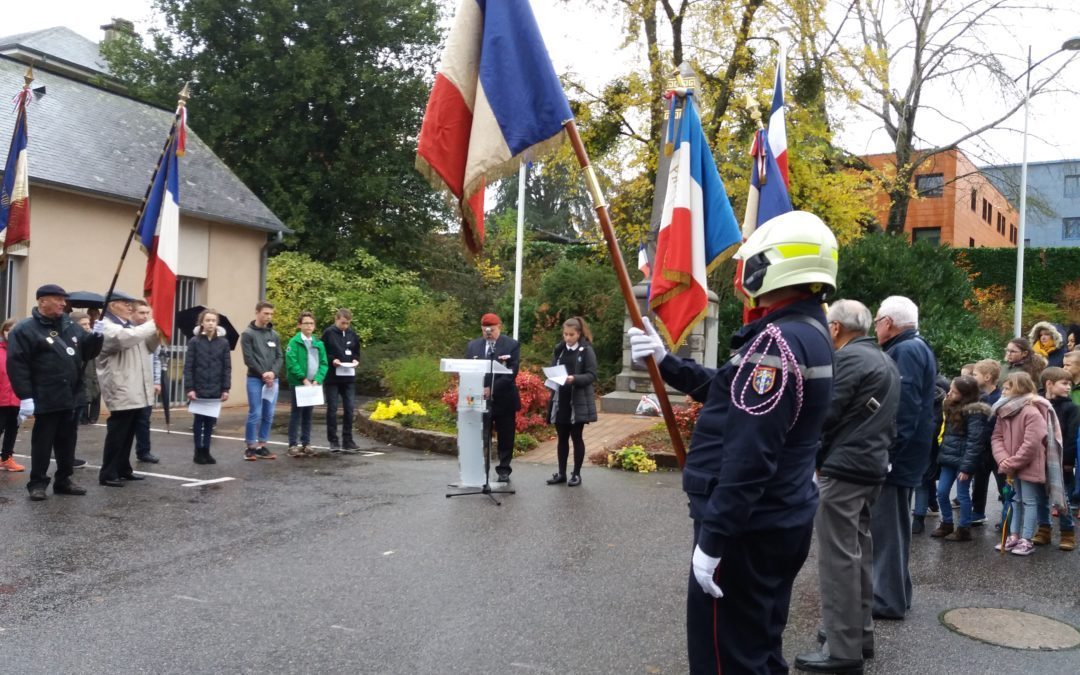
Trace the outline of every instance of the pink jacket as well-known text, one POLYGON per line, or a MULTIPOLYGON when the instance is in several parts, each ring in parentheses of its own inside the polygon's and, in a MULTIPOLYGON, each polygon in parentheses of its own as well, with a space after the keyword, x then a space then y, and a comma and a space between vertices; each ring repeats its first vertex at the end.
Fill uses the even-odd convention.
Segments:
POLYGON ((998 416, 991 440, 993 454, 1001 473, 1016 475, 1022 481, 1043 484, 1046 480, 1047 427, 1045 408, 1051 405, 1042 397, 1034 397, 1031 402, 1014 415, 1007 417, 998 416))
POLYGON ((0 406, 12 406, 16 407, 20 406, 20 400, 15 396, 7 372, 7 365, 8 343, 5 341, 0 341, 0 406))

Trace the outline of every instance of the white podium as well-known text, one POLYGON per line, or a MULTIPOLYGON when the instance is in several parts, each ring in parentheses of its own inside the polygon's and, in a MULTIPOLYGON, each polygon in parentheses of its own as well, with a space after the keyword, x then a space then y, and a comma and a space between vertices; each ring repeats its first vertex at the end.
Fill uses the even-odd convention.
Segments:
POLYGON ((458 411, 457 428, 460 480, 458 487, 483 487, 487 480, 484 464, 483 414, 486 410, 486 402, 483 397, 484 379, 486 374, 512 374, 511 370, 497 361, 486 359, 440 359, 440 371, 459 374, 458 411))

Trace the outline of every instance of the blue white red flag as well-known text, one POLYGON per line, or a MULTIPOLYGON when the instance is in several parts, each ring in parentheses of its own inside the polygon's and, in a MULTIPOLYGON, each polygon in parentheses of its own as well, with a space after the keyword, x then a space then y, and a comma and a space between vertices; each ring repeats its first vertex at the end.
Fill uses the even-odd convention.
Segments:
POLYGON ((782 176, 786 187, 790 190, 790 183, 788 167, 786 128, 784 110, 785 76, 786 50, 782 45, 779 51, 773 98, 768 126, 768 134, 769 147, 776 160, 779 171, 782 176))
POLYGON ((454 196, 466 248, 474 253, 481 251, 484 235, 484 186, 515 171, 523 156, 530 160, 557 146, 564 138, 563 125, 573 117, 527 0, 462 0, 447 40, 419 136, 416 167, 436 188, 448 190, 454 196))
POLYGON ((179 252, 179 179, 178 162, 184 117, 181 109, 176 133, 171 139, 163 156, 138 225, 138 234, 142 248, 148 257, 144 286, 144 295, 152 307, 154 323, 168 341, 172 335, 179 252))
POLYGON ((642 273, 645 280, 649 279, 651 275, 651 267, 649 261, 646 245, 644 242, 639 246, 638 253, 638 268, 642 273))
POLYGON ((16 243, 29 241, 30 216, 27 149, 28 137, 26 108, 30 99, 30 91, 27 86, 16 95, 17 116, 5 166, 3 183, 0 189, 0 239, 5 250, 16 243))
POLYGON ((703 318, 707 310, 707 273, 734 252, 741 239, 738 225, 700 123, 692 97, 688 94, 678 125, 677 137, 670 163, 667 189, 654 258, 650 295, 650 306, 662 323, 660 330, 672 347, 678 347, 689 335, 695 324, 703 318))
POLYGON ((755 139, 751 149, 753 160, 752 172, 742 232, 743 238, 748 238, 756 228, 774 217, 793 210, 787 187, 771 149, 769 140, 764 129, 755 133, 755 139))

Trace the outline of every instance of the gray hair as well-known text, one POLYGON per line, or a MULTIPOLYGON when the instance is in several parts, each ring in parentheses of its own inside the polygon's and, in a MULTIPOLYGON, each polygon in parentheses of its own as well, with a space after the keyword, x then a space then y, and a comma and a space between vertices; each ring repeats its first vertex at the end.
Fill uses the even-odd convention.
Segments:
POLYGON ((843 299, 837 299, 829 308, 826 319, 830 322, 836 322, 843 327, 845 331, 856 332, 864 335, 868 334, 873 321, 871 313, 867 307, 857 300, 843 299))
POLYGON ((897 327, 904 327, 909 326, 918 328, 918 307, 913 301, 906 297, 902 296, 890 296, 881 302, 878 312, 878 318, 889 317, 897 327))

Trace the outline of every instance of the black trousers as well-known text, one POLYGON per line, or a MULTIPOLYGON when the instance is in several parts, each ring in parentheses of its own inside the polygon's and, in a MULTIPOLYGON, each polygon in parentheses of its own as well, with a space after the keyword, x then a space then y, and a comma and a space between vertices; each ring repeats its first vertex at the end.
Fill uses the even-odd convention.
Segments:
POLYGON ((99 472, 99 480, 116 480, 123 476, 131 475, 133 471, 130 459, 131 451, 139 418, 143 411, 143 407, 121 411, 111 412, 106 424, 107 428, 103 454, 102 466, 99 472))
POLYGON ((0 449, 0 460, 6 460, 12 456, 17 434, 19 424, 18 422, 19 406, 0 406, 0 430, 3 434, 2 449, 0 449))
POLYGON ((47 487, 50 482, 48 471, 50 460, 55 452, 57 467, 54 477, 56 484, 64 484, 70 481, 73 471, 73 463, 78 420, 76 409, 52 412, 36 413, 31 439, 31 470, 28 490, 38 487, 47 487))
POLYGON ((972 488, 972 511, 977 514, 986 515, 986 506, 991 474, 997 483, 997 494, 1000 495, 1005 483, 1005 477, 995 471, 996 462, 990 449, 985 448, 981 458, 981 465, 978 471, 974 474, 972 488))
POLYGON ((502 413, 485 416, 485 438, 490 437, 493 427, 497 440, 498 465, 496 467, 496 473, 508 475, 512 472, 511 465, 515 440, 515 425, 516 411, 502 413))
POLYGON ((150 430, 150 425, 153 406, 148 406, 139 410, 139 415, 136 422, 135 429, 135 441, 136 455, 140 457, 151 453, 150 430))
POLYGON ((573 440, 574 456, 573 474, 578 474, 584 461, 585 449, 583 438, 584 423, 571 424, 556 422, 557 438, 557 455, 560 474, 565 474, 568 461, 570 440, 573 440))
POLYGON ((324 393, 326 405, 326 416, 327 438, 330 443, 337 444, 339 439, 337 431, 337 415, 339 400, 342 406, 343 412, 341 441, 346 444, 353 442, 353 428, 355 397, 355 383, 351 381, 339 383, 324 383, 324 393))
MULTIPOLYGON (((693 675, 722 673, 787 674, 789 670, 782 653, 782 636, 787 620, 793 583, 809 552, 813 527, 812 522, 800 527, 751 533, 732 539, 727 543, 719 568, 719 586, 724 596, 716 600, 702 590, 691 569, 687 597, 687 626, 689 669, 693 675)), ((700 529, 700 524, 695 521, 695 547, 700 529)))

